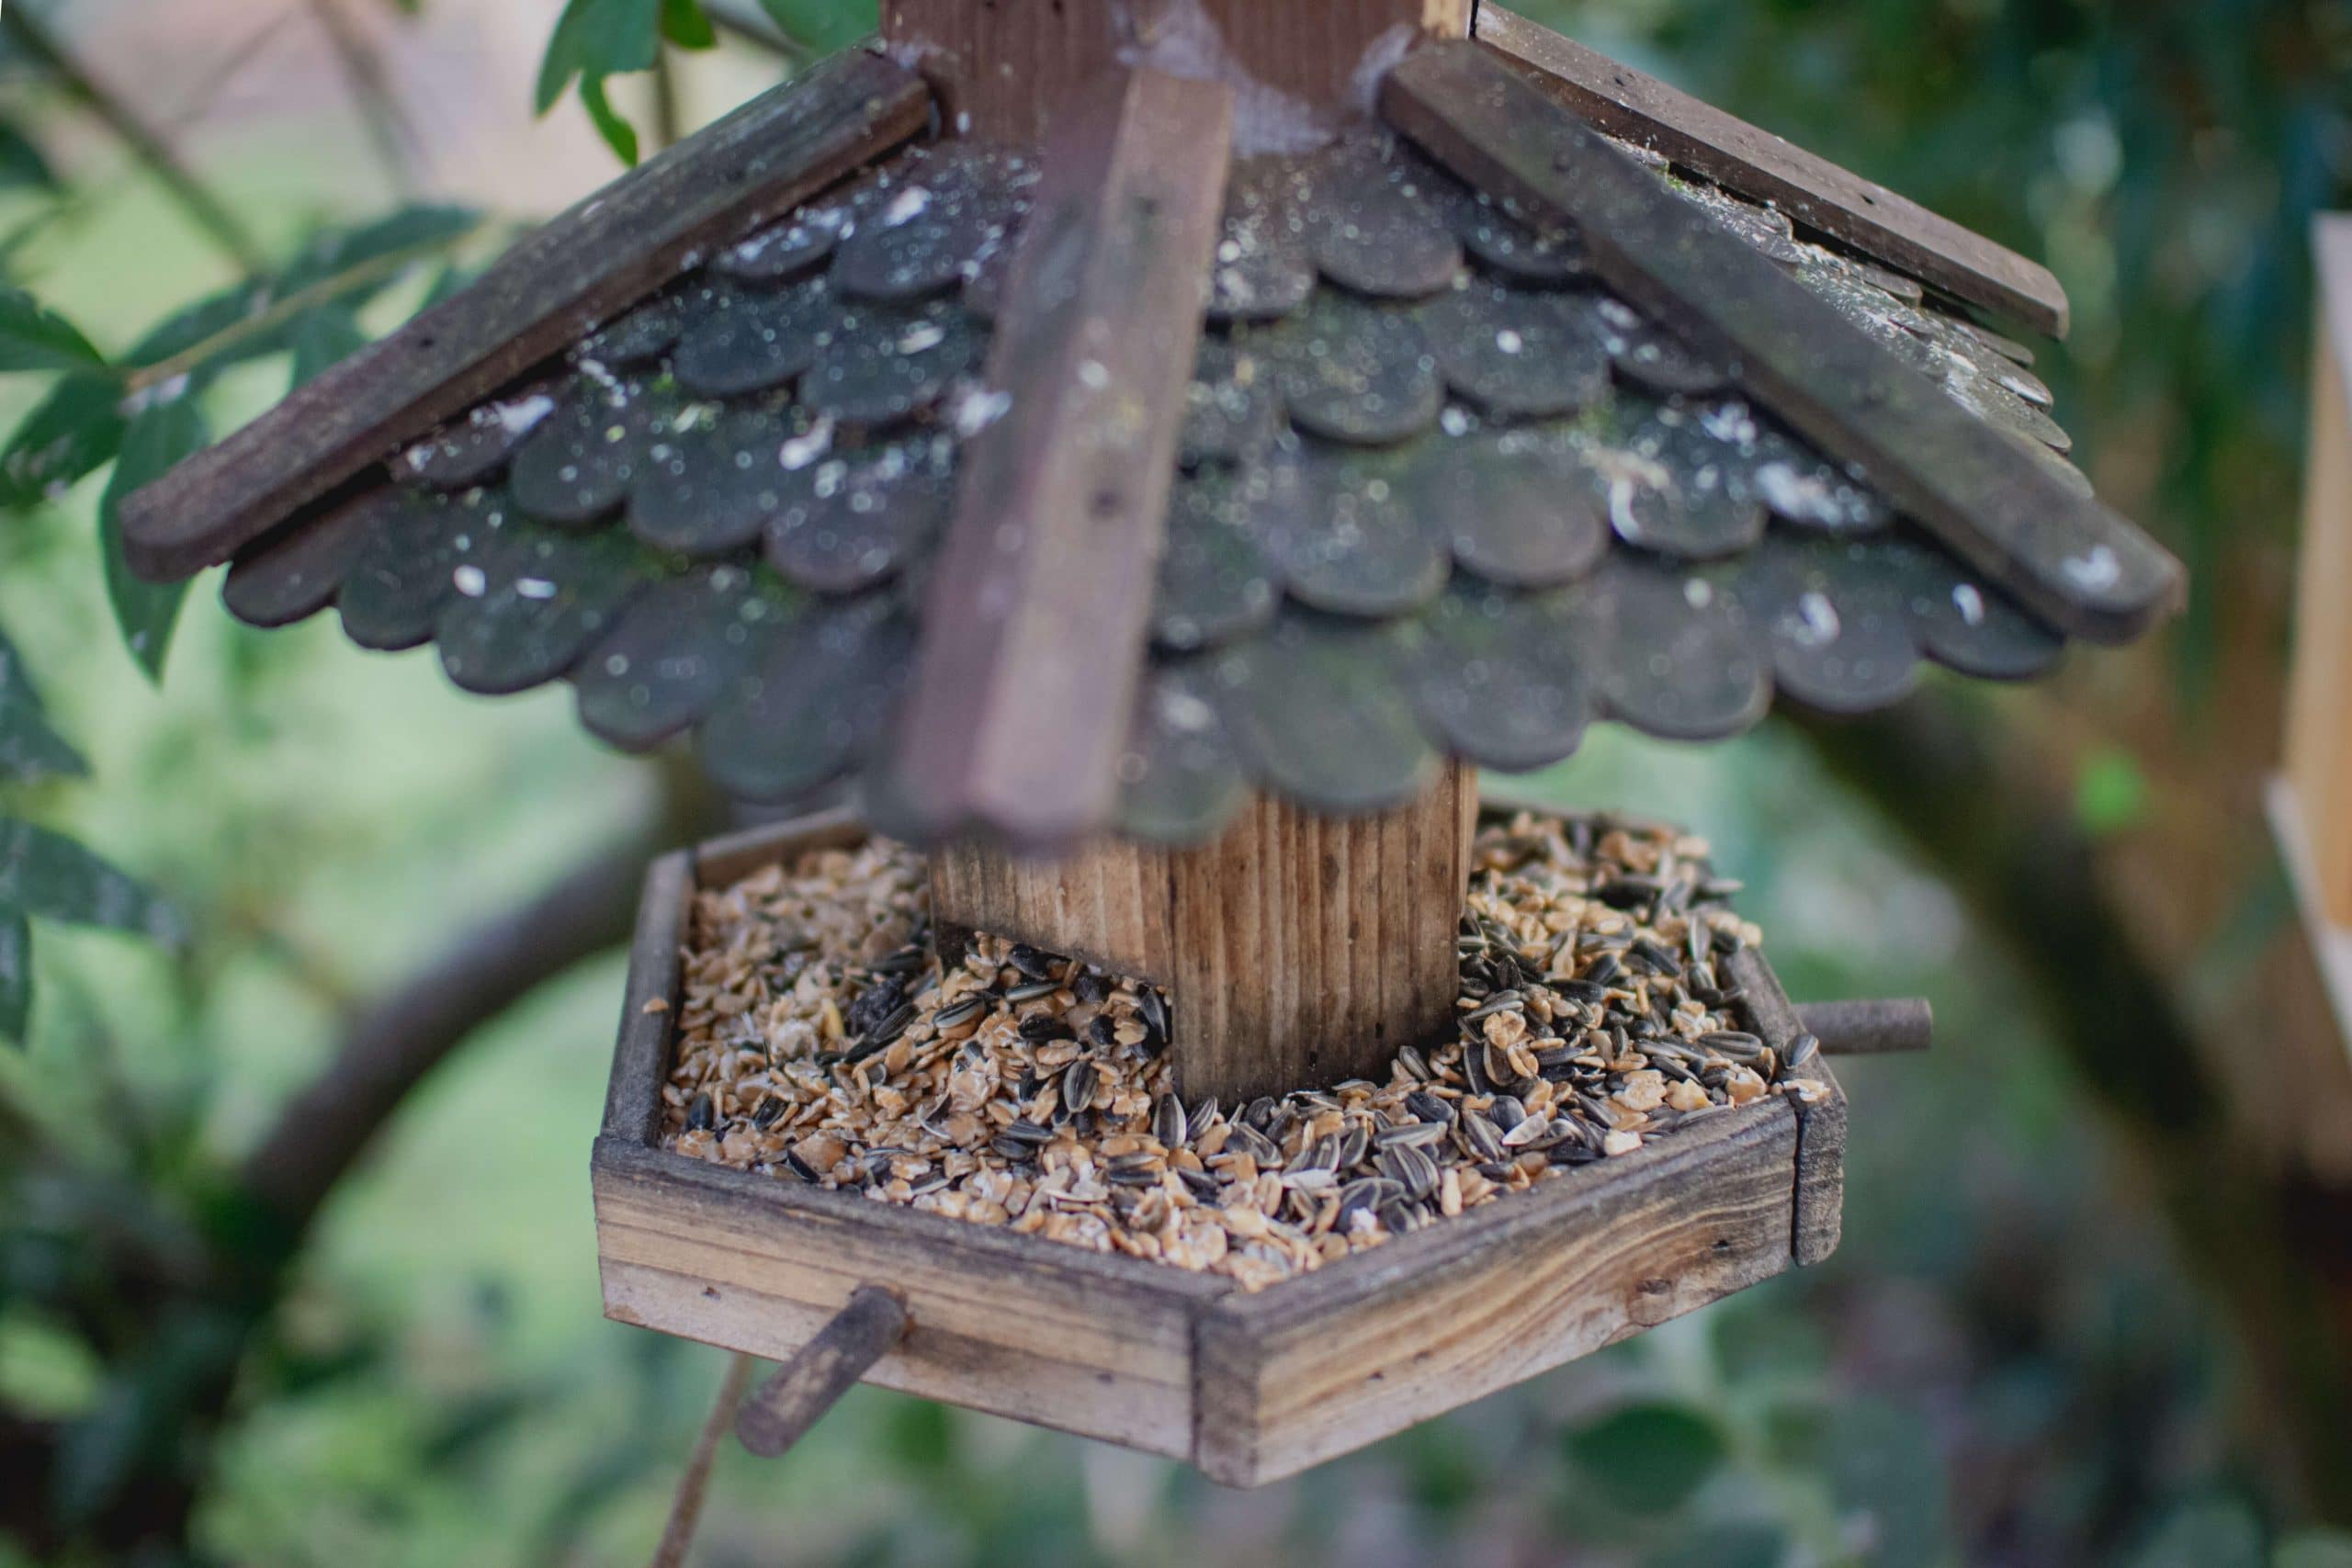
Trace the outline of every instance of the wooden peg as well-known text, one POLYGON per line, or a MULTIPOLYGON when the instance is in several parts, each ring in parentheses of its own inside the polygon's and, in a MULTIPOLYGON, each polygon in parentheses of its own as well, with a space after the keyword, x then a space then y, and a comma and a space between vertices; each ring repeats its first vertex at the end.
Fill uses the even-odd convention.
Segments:
POLYGON ((874 1364, 899 1344, 911 1323, 901 1296, 888 1288, 867 1285, 856 1290, 842 1311, 744 1403, 736 1419, 736 1433, 745 1449, 761 1458, 775 1458, 788 1450, 874 1364))
POLYGON ((1819 1040, 1821 1052, 1833 1056, 1882 1055, 1924 1052, 1931 1045, 1933 1010, 1928 999, 1914 998, 1821 1002, 1803 1005, 1796 1010, 1804 1030, 1819 1040))

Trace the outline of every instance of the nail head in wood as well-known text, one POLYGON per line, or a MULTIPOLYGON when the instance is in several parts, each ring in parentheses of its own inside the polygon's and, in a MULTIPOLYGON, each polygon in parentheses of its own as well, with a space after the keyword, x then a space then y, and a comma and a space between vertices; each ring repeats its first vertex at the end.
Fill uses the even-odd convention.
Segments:
POLYGON ((869 1285, 857 1288, 843 1309, 745 1402, 737 1416, 736 1432, 745 1449, 760 1458, 776 1458, 789 1450, 865 1372, 902 1339, 910 1323, 903 1300, 889 1289, 869 1285))

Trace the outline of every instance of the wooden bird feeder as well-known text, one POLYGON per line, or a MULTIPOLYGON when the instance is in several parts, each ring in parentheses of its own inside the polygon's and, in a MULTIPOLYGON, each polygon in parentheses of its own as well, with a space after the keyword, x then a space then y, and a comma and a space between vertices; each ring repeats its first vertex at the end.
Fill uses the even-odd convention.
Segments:
POLYGON ((2126 640, 2177 605, 2178 563, 2091 495, 2024 345, 1985 323, 2062 333, 2065 298, 2042 268, 1490 5, 1460 0, 887 0, 880 47, 825 61, 548 223, 482 278, 126 503, 125 547, 140 571, 173 579, 226 560, 231 611, 270 626, 332 606, 365 647, 435 645, 457 684, 487 694, 567 680, 592 730, 636 750, 690 736, 713 782, 741 799, 784 801, 851 782, 860 816, 771 830, 660 862, 650 881, 594 1179, 609 1314, 792 1363, 743 1416, 746 1441, 775 1451, 856 1377, 1188 1460, 1238 1485, 1285 1475, 1827 1252, 1837 1240, 1844 1101, 1809 1043, 1922 1043, 1916 1009, 1798 1015, 1753 947, 1720 953, 1721 1000, 1796 1078, 1642 1146, 1435 1224, 1402 1213, 1386 1244, 1264 1290, 675 1153, 664 1122, 689 899, 809 848, 881 835, 929 848, 929 919, 949 960, 982 932, 1159 987, 1178 1111, 1385 1077, 1404 1048, 1454 1037, 1480 767, 1516 773, 1564 760, 1598 717, 1683 741, 1738 734, 1781 697, 1838 715, 1898 701, 1930 662, 1984 680, 2036 675, 2073 639, 2126 640))

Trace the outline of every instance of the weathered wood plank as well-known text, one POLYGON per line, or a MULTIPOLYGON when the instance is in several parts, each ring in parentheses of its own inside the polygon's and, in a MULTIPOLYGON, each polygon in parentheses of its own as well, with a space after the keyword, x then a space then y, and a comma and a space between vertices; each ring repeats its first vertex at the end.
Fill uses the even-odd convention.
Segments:
POLYGON ((648 163, 548 223, 513 248, 475 284, 316 379, 266 414, 130 497, 124 506, 125 551, 135 571, 157 579, 178 578, 221 560, 432 428, 472 406, 680 274, 693 255, 752 231, 925 128, 933 101, 920 77, 876 55, 854 51, 832 58, 648 163))
POLYGON ((693 852, 695 883, 703 888, 724 887, 771 864, 786 861, 810 850, 854 846, 863 843, 870 833, 854 807, 842 807, 746 829, 699 844, 693 852))
POLYGON ((912 1324, 905 1338, 865 1374, 868 1382, 1181 1458, 1192 1451, 1192 1324, 1196 1307, 1227 1292, 1230 1282, 1125 1257, 1112 1256, 716 1166, 608 1137, 599 1141, 592 1170, 606 1315, 779 1361, 795 1355, 865 1284, 885 1284, 903 1293, 912 1324))
POLYGON ((1434 45, 1414 51, 1385 79, 1384 115, 1457 175, 1492 196, 1581 231, 1594 271, 1615 290, 1732 367, 1739 386, 1828 454, 1860 471, 1890 501, 2045 619, 2081 637, 2108 642, 2132 637, 2179 604, 2185 581, 2179 563, 2126 520, 2072 490, 2018 440, 1978 417, 1766 258, 1686 202, 1491 51, 1468 43, 1434 45))
POLYGON ((942 549, 901 745, 905 804, 921 819, 946 829, 978 827, 1028 845, 1066 847, 1109 819, 1146 642, 1167 502, 1227 166, 1233 99, 1229 88, 1145 72, 1120 72, 1096 84, 1068 113, 1044 152, 1036 203, 1017 248, 987 368, 988 383, 1010 399, 1002 416, 964 447, 956 508, 942 549))
POLYGON ((2330 922, 2352 926, 2352 616, 2344 612, 2352 590, 2352 216, 2321 218, 2314 231, 2317 313, 2293 656, 2289 685, 2285 771, 2300 807, 2319 903, 2330 922))
POLYGON ((2063 287, 2048 269, 1911 201, 1667 85, 1563 37, 1487 0, 1477 8, 1476 40, 1531 69, 1546 93, 1601 130, 1647 148, 1737 194, 1775 205, 1799 222, 1962 300, 2003 314, 2041 332, 2063 337, 2069 328, 2070 306, 2063 287))
POLYGON ((1469 0, 885 0, 882 34, 893 52, 914 62, 938 87, 951 123, 970 133, 1021 143, 1036 142, 1075 92, 1116 64, 1140 64, 1179 74, 1217 76, 1249 97, 1261 133, 1295 138, 1360 106, 1372 70, 1400 52, 1416 31, 1456 38, 1467 36, 1469 0))
POLYGON ((1069 858, 1028 861, 997 847, 966 840, 933 855, 933 907, 944 923, 1014 938, 1166 986, 1171 1001, 1171 1060, 1187 1098, 1213 1095, 1227 1102, 1358 1077, 1382 1077, 1399 1046, 1447 1035, 1458 990, 1455 931, 1468 875, 1467 826, 1477 798, 1476 771, 1449 761, 1431 790, 1403 808, 1355 819, 1330 818, 1276 797, 1252 800, 1216 842, 1185 851, 1098 840, 1069 858))
MULTIPOLYGON (((609 1116, 591 1165, 606 1311, 613 1318, 783 1361, 821 1334, 862 1286, 880 1285, 902 1293, 912 1326, 865 1381, 1194 1461, 1221 1480, 1254 1485, 1339 1454, 1783 1270, 1809 1233, 1798 1215, 1835 1195, 1837 1143, 1817 1134, 1819 1110, 1780 1098, 1704 1118, 1646 1147, 1250 1297, 1223 1280, 707 1164, 648 1146, 651 1133, 609 1116)), ((853 841, 856 824, 835 813, 755 830, 699 851, 700 882, 712 886, 820 845, 853 841)), ((617 1055, 612 1101, 657 1105, 673 1015, 631 1009, 628 1019, 651 1018, 659 1044, 617 1055)), ((1752 1026, 1785 1044, 1793 1015, 1757 954, 1740 960, 1752 1026)), ((645 954, 674 953, 689 887, 650 901, 645 954)), ((1459 847, 1466 819, 1458 802, 1448 822, 1430 813, 1429 831, 1459 847)), ((631 995, 672 993, 676 979, 633 974, 631 995)))
MULTIPOLYGON (((1788 1077, 1803 1081, 1802 1091, 1784 1096, 1797 1121, 1798 1134, 1792 1213, 1792 1254, 1798 1266, 1811 1266, 1833 1254, 1841 1237, 1847 1110, 1843 1091, 1825 1060, 1816 1055, 1811 1063, 1789 1071, 1788 1077)), ((1750 947, 1729 956, 1722 965, 1752 1027, 1786 1064, 1804 1025, 1762 953, 1750 947)))
POLYGON ((846 1306, 740 1407, 735 1428, 745 1449, 760 1458, 776 1458, 791 1448, 885 1354, 901 1340, 910 1324, 904 1303, 892 1289, 868 1284, 854 1291, 846 1306))
POLYGON ((660 1089, 668 1072, 687 920, 695 886, 693 855, 681 852, 657 859, 648 870, 630 952, 621 1020, 608 1084, 603 1127, 604 1134, 650 1145, 658 1135, 661 1112, 660 1089))
POLYGON ((1713 1115, 1645 1148, 1253 1295, 1236 1293, 1208 1306, 1200 1322, 1196 1465, 1227 1485, 1260 1485, 1345 1453, 1782 1272, 1790 1266, 1792 1176, 1797 1153, 1796 1120, 1778 1100, 1713 1115))

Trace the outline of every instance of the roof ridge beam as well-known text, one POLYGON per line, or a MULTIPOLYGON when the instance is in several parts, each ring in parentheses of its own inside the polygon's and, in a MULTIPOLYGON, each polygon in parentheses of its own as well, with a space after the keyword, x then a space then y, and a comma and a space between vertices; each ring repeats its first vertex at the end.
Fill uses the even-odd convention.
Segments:
POLYGON ((1057 113, 1042 154, 1039 187, 1013 260, 985 376, 1003 412, 966 446, 955 509, 939 558, 898 763, 903 807, 939 833, 979 829, 1031 847, 1065 846, 1110 819, 1147 639, 1167 508, 1229 163, 1234 93, 1224 85, 1125 69, 1109 73, 1057 113))
POLYGON ((823 62, 618 179, 521 240, 471 285, 307 384, 272 410, 128 498, 122 513, 126 557, 136 573, 158 581, 182 578, 220 561, 559 353, 578 338, 673 280, 707 249, 742 237, 927 128, 933 107, 930 90, 917 74, 875 54, 854 50, 823 62))
POLYGON ((2064 288, 2045 266, 1785 140, 1521 17, 1490 0, 1482 0, 1475 21, 1476 40, 1529 70, 1547 94, 1606 134, 1645 146, 1730 191, 1774 206, 1800 223, 1959 299, 2062 339, 2070 328, 2070 306, 2064 288))
POLYGON ((1390 122, 1469 185, 1539 222, 1571 226, 1580 234, 1596 276, 1730 371, 1750 399, 1868 481, 1962 558, 2053 626, 2098 642, 2126 640, 2179 604, 2186 579, 2178 561, 2130 522, 2063 481, 2020 438, 1994 427, 1657 177, 1489 51, 1467 43, 1430 45, 1402 62, 1384 83, 1382 110, 1390 122))

